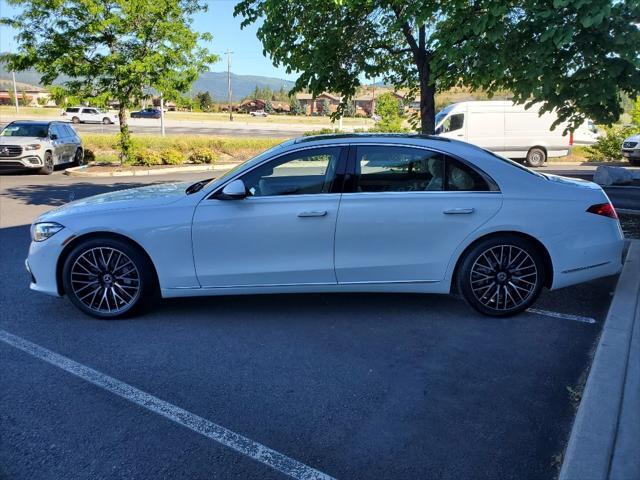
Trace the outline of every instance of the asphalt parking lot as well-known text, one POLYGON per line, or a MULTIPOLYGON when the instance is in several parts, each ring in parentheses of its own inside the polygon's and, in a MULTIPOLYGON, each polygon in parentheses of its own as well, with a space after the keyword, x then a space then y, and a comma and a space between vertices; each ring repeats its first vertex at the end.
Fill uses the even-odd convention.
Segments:
POLYGON ((129 398, 88 381, 4 341, 0 341, 0 479, 161 478, 273 479, 287 476, 252 457, 263 445, 288 458, 293 478, 313 478, 315 471, 338 479, 553 479, 574 418, 576 393, 585 378, 616 281, 613 277, 542 295, 534 311, 509 319, 490 319, 476 314, 455 297, 428 295, 333 294, 230 297, 164 300, 146 316, 108 323, 83 316, 66 301, 30 292, 23 263, 29 243, 28 225, 41 212, 72 199, 144 183, 202 179, 206 174, 115 179, 75 180, 58 172, 51 176, 0 175, 0 340, 10 334, 62 356, 130 387, 129 398), (169 403, 165 416, 157 414, 145 394, 169 403), (242 449, 228 449, 234 432, 248 439, 242 449), (176 415, 210 422, 178 424, 176 415), (197 430, 204 425, 213 433, 207 437, 197 430))

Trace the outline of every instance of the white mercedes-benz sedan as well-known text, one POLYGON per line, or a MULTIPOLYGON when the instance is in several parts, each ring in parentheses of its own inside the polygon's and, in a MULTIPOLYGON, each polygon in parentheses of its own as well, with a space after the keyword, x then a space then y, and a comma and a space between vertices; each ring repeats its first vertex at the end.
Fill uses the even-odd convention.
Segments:
POLYGON ((594 183, 538 173, 473 145, 444 138, 422 136, 365 134, 309 137, 288 141, 267 151, 216 179, 189 184, 165 184, 113 192, 75 201, 42 215, 32 225, 32 240, 27 261, 33 290, 57 296, 67 295, 77 308, 98 318, 116 318, 135 313, 158 297, 307 292, 384 292, 459 293, 476 311, 493 316, 510 316, 530 307, 544 287, 556 289, 620 272, 624 239, 615 211, 602 189, 594 183))

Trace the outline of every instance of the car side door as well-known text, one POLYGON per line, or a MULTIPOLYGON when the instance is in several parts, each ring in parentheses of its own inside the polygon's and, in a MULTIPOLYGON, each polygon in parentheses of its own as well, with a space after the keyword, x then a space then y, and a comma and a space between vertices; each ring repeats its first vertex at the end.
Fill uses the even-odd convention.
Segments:
POLYGON ((58 164, 63 163, 67 161, 68 153, 68 146, 66 142, 65 136, 65 132, 61 129, 59 124, 52 123, 49 127, 49 138, 51 142, 54 164, 58 164))
POLYGON ((502 205, 502 196, 497 187, 487 176, 462 160, 432 150, 410 146, 388 145, 357 145, 350 154, 347 176, 353 176, 342 196, 336 230, 335 253, 335 266, 339 284, 437 282, 443 279, 453 254, 464 239, 495 215, 502 205))
POLYGON ((192 233, 193 251, 196 271, 201 286, 209 288, 222 287, 256 287, 336 284, 334 265, 334 237, 342 184, 342 175, 346 162, 346 149, 341 146, 302 149, 273 158, 230 180, 241 179, 246 186, 246 198, 234 200, 226 199, 221 195, 222 186, 198 204, 193 219, 192 233))

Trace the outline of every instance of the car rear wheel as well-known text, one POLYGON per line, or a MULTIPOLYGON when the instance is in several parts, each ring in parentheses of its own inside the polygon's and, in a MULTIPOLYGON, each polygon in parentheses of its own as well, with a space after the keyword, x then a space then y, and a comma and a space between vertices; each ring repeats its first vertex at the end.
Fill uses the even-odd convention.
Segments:
POLYGON ((465 255, 458 269, 457 280, 458 289, 470 306, 479 312, 489 316, 504 317, 514 315, 523 311, 533 304, 538 297, 544 284, 546 272, 542 255, 533 243, 517 236, 505 235, 484 240, 472 247, 465 255))
POLYGON ((115 319, 133 315, 148 306, 157 289, 152 267, 146 256, 137 248, 124 241, 106 238, 88 240, 75 247, 65 260, 62 277, 64 289, 74 305, 86 314, 101 319, 115 319))
POLYGON ((103 118, 102 123, 102 124, 107 125, 114 123, 108 118, 107 117, 103 118))
POLYGON ((38 173, 44 175, 51 175, 54 171, 54 166, 53 157, 51 152, 45 152, 44 159, 43 158, 44 163, 42 167, 38 170, 38 173))
POLYGON ((547 159, 547 155, 544 149, 538 147, 534 147, 529 150, 526 157, 527 164, 532 167, 542 167, 545 163, 547 159))
POLYGON ((80 166, 84 164, 84 156, 82 148, 78 148, 74 156, 74 161, 73 163, 78 166, 80 166))
POLYGON ((80 121, 79 117, 75 116, 73 117, 72 118, 72 123, 77 124, 81 123, 80 122, 80 121))

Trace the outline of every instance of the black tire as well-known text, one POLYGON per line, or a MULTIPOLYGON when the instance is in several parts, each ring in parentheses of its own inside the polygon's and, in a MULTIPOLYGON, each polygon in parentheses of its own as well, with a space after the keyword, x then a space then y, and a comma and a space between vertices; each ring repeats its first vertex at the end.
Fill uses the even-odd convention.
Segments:
POLYGON ((102 124, 104 125, 108 125, 113 123, 109 118, 105 117, 104 119, 103 117, 102 124))
POLYGON ((43 167, 39 168, 38 173, 42 175, 51 175, 54 171, 55 168, 53 160, 53 156, 51 152, 47 151, 48 152, 45 152, 43 167))
POLYGON ((640 157, 634 157, 636 158, 629 157, 629 163, 633 166, 640 166, 640 157))
POLYGON ((542 254, 535 244, 518 236, 505 234, 504 236, 488 238, 477 243, 466 252, 460 262, 456 278, 457 287, 467 303, 477 311, 488 316, 503 317, 515 315, 529 308, 537 299, 545 282, 547 272, 542 254))
POLYGON ((74 156, 74 160, 73 162, 76 166, 80 166, 84 165, 84 153, 82 149, 78 148, 74 156))
POLYGON ((531 167, 542 167, 545 163, 547 159, 546 151, 542 148, 538 147, 532 147, 528 152, 526 158, 527 165, 531 167))
POLYGON ((78 124, 80 123, 80 119, 76 116, 74 116, 74 118, 73 116, 71 120, 73 124, 78 124))
POLYGON ((109 320, 130 317, 143 311, 151 305, 152 300, 156 298, 157 284, 153 268, 145 254, 137 247, 125 241, 108 238, 94 238, 81 243, 72 250, 64 262, 62 276, 64 291, 74 305, 83 312, 96 318, 109 320))

